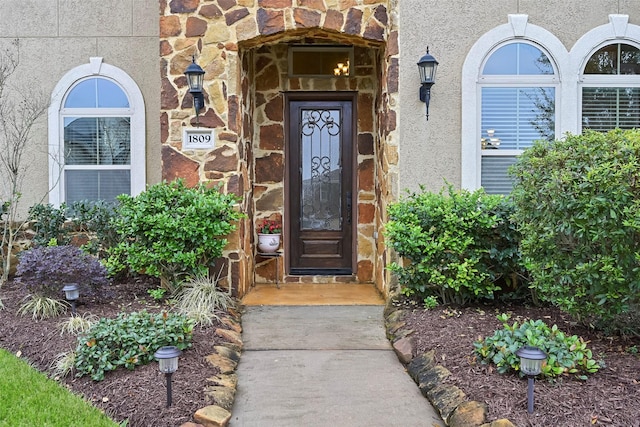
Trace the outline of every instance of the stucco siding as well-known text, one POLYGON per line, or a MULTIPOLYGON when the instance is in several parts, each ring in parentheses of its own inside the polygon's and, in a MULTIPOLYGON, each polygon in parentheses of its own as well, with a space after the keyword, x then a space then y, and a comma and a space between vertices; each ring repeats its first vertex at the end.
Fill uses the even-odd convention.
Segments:
MULTIPOLYGON (((568 52, 583 35, 597 27, 609 23, 609 14, 629 14, 629 24, 638 24, 640 20, 640 3, 634 0, 554 0, 542 2, 538 0, 488 1, 445 1, 403 0, 399 5, 399 39, 400 61, 399 86, 399 188, 417 190, 421 183, 431 190, 438 190, 443 186, 444 180, 459 186, 461 182, 462 119, 461 112, 464 100, 461 89, 463 64, 472 46, 481 36, 494 28, 507 23, 509 14, 528 14, 528 25, 536 25, 551 33, 564 45, 564 49, 568 52), (418 94, 420 83, 416 63, 426 51, 427 45, 439 63, 435 84, 432 89, 429 118, 426 122, 424 104, 419 101, 418 94)), ((563 128, 575 129, 578 125, 563 123, 563 128)), ((574 108, 566 104, 560 108, 574 108)))
MULTIPOLYGON (((41 96, 48 99, 59 80, 70 70, 89 62, 89 57, 102 57, 104 63, 120 68, 134 80, 143 94, 146 113, 146 167, 147 183, 155 183, 161 180, 160 139, 160 79, 158 45, 159 29, 158 2, 145 0, 1 0, 0 5, 0 50, 11 50, 13 40, 19 40, 19 66, 8 83, 15 88, 33 88, 34 93, 28 92, 29 96, 41 96)), ((42 200, 49 188, 47 147, 48 143, 47 118, 46 114, 35 129, 27 155, 29 169, 28 177, 23 186, 23 197, 21 203, 23 214, 28 207, 42 200)), ((26 96, 25 89, 20 90, 26 96)))

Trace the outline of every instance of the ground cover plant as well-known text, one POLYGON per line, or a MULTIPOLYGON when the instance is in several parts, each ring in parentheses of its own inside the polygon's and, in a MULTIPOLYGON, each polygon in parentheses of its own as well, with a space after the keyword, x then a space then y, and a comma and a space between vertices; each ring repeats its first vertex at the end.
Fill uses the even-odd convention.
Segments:
POLYGON ((78 338, 78 342, 74 355, 76 376, 90 375, 93 380, 100 381, 105 378, 105 373, 122 367, 132 370, 137 366, 147 364, 154 360, 154 352, 162 346, 176 346, 180 351, 191 347, 193 328, 194 322, 184 316, 166 312, 152 314, 144 310, 139 312, 121 313, 114 319, 110 318, 100 319, 78 338))
POLYGON ((503 313, 496 317, 502 322, 502 328, 495 331, 493 335, 474 342, 474 352, 482 362, 494 364, 499 373, 520 372, 520 361, 516 351, 526 346, 533 346, 544 352, 547 357, 540 374, 541 377, 554 378, 564 374, 574 374, 578 379, 586 380, 588 374, 596 373, 601 366, 594 358, 584 339, 575 335, 569 335, 562 331, 557 325, 549 326, 540 319, 535 320, 531 319, 521 322, 516 321, 509 325, 510 315, 503 313))

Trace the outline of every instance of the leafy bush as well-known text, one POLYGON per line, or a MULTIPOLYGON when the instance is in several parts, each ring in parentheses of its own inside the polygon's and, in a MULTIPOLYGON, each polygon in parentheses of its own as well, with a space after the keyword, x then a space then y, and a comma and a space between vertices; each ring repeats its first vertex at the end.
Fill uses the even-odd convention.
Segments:
POLYGON ((547 354, 547 360, 542 367, 541 376, 552 378, 565 374, 575 374, 581 379, 587 379, 586 375, 597 372, 600 367, 596 361, 592 359, 592 353, 583 339, 575 335, 569 337, 555 326, 550 327, 540 320, 530 320, 522 323, 514 322, 512 326, 508 324, 510 316, 506 314, 502 314, 496 317, 503 323, 503 329, 497 330, 494 335, 483 340, 474 342, 475 352, 484 363, 494 363, 499 373, 505 373, 511 370, 520 371, 520 360, 515 351, 526 345, 537 347, 547 354))
POLYGON ((183 350, 191 346, 193 322, 181 315, 167 313, 151 314, 145 311, 128 313, 122 313, 115 319, 104 318, 92 326, 88 333, 79 337, 76 351, 75 366, 78 376, 90 375, 93 380, 98 381, 103 380, 106 372, 114 370, 121 366, 131 370, 140 365, 146 364, 154 360, 154 354, 160 347, 171 345, 183 350))
POLYGON ((119 236, 114 227, 113 221, 117 214, 117 203, 98 200, 100 201, 76 201, 70 207, 69 212, 77 229, 81 229, 90 233, 88 243, 83 245, 83 249, 89 253, 98 255, 101 258, 106 258, 106 251, 117 244, 119 240, 119 236))
POLYGON ((86 295, 94 294, 99 288, 108 284, 107 270, 98 260, 75 247, 67 245, 68 246, 39 246, 20 253, 16 281, 25 286, 30 293, 58 299, 62 297, 62 289, 66 283, 75 283, 79 285, 81 294, 86 295))
POLYGON ((516 206, 515 218, 522 226, 523 238, 521 248, 526 265, 533 279, 533 285, 541 299, 552 302, 584 322, 601 319, 607 321, 640 302, 640 130, 626 131, 616 130, 605 134, 588 131, 581 135, 568 135, 565 139, 552 142, 538 142, 524 153, 511 171, 516 180, 512 195, 516 206))
POLYGON ((162 183, 149 187, 146 191, 135 197, 125 195, 119 196, 120 203, 114 225, 120 239, 119 243, 109 251, 110 255, 108 264, 112 272, 117 272, 127 267, 136 272, 142 272, 160 278, 163 286, 173 290, 179 285, 181 278, 206 274, 211 263, 220 256, 228 241, 223 238, 235 229, 233 222, 243 215, 232 207, 236 201, 234 195, 225 195, 201 185, 194 188, 187 188, 181 179, 170 183, 162 183))
POLYGON ((48 204, 36 204, 29 209, 29 220, 33 221, 32 227, 35 233, 32 239, 35 245, 46 245, 53 240, 59 245, 68 245, 75 230, 89 233, 89 242, 82 247, 86 252, 104 257, 106 249, 116 244, 119 237, 112 225, 112 221, 116 214, 116 203, 99 200, 97 201, 84 200, 75 202, 68 207, 64 202, 58 209, 48 204))
POLYGON ((437 296, 445 303, 464 303, 481 298, 494 298, 494 292, 499 289, 498 280, 512 288, 517 285, 520 272, 518 244, 519 236, 513 223, 509 219, 513 207, 506 198, 496 195, 487 195, 481 190, 471 192, 463 190, 457 192, 450 185, 447 192, 443 191, 437 194, 428 192, 412 193, 405 199, 388 207, 389 220, 386 226, 386 236, 391 246, 405 260, 404 264, 392 263, 390 268, 397 276, 405 294, 414 295, 420 299, 430 296, 437 296))
POLYGON ((35 234, 32 239, 33 243, 38 246, 45 246, 51 241, 55 241, 60 245, 67 245, 70 241, 69 229, 65 228, 66 214, 66 206, 63 202, 59 208, 55 208, 52 204, 37 204, 32 206, 29 210, 29 220, 33 221, 32 228, 35 234))

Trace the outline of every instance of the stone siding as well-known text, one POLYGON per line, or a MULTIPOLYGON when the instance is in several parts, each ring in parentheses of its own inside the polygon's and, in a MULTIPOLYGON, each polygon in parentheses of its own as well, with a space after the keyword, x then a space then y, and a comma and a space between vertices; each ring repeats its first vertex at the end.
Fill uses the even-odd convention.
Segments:
POLYGON ((243 295, 253 283, 275 279, 275 265, 273 260, 254 266, 255 224, 262 218, 284 219, 284 190, 285 164, 283 91, 358 91, 357 161, 358 211, 357 240, 357 275, 351 278, 337 277, 284 277, 284 260, 280 258, 280 281, 345 281, 375 282, 380 289, 386 289, 384 248, 380 231, 384 218, 384 206, 396 196, 397 156, 396 114, 393 107, 397 102, 398 56, 396 18, 397 1, 349 0, 160 0, 160 45, 162 81, 162 170, 164 179, 183 177, 187 183, 208 182, 240 197, 239 208, 248 215, 230 241, 225 254, 228 261, 226 272, 231 284, 243 295), (290 78, 287 74, 287 48, 292 43, 303 44, 326 43, 352 45, 355 51, 354 72, 351 78, 327 79, 290 78), (193 55, 205 71, 205 106, 200 116, 200 126, 216 129, 216 144, 214 150, 182 150, 182 128, 195 125, 195 118, 184 72, 193 55))

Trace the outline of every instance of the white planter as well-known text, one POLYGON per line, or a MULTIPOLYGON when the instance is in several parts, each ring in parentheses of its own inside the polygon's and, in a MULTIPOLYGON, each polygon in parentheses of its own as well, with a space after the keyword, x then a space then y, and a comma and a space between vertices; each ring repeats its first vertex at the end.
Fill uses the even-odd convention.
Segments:
POLYGON ((280 240, 281 234, 264 234, 258 233, 258 246, 259 252, 266 253, 271 253, 276 252, 279 248, 280 244, 280 240))

